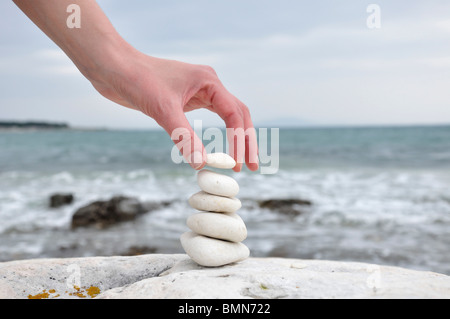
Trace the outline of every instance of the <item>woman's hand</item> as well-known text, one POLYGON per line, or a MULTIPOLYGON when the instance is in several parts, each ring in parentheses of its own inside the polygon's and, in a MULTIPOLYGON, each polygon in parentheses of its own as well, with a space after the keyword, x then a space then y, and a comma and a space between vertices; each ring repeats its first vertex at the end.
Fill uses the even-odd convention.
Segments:
POLYGON ((193 168, 200 169, 205 165, 206 155, 202 142, 195 134, 186 118, 184 113, 196 109, 205 108, 218 114, 225 121, 231 153, 237 163, 234 171, 240 171, 244 160, 250 170, 258 170, 258 163, 256 133, 253 127, 248 108, 240 101, 227 91, 211 67, 190 64, 147 56, 133 48, 119 35, 97 3, 93 0, 78 0, 77 4, 81 11, 81 28, 71 28, 67 26, 67 7, 72 4, 73 0, 14 0, 21 10, 68 55, 81 72, 92 84, 98 92, 107 98, 121 105, 138 110, 151 117, 170 135, 178 128, 185 132, 181 142, 176 135, 174 141, 193 168), (233 130, 237 132, 237 137, 229 132, 233 130))
POLYGON ((92 81, 93 86, 105 97, 121 105, 138 110, 151 117, 171 136, 175 129, 184 129, 190 141, 178 141, 174 135, 174 141, 193 168, 198 169, 203 167, 206 159, 206 155, 201 141, 196 135, 189 123, 184 113, 195 109, 204 108, 216 113, 224 120, 227 128, 246 130, 247 136, 243 139, 229 138, 230 149, 234 150, 232 155, 238 163, 234 170, 240 172, 244 158, 250 170, 258 170, 258 162, 256 137, 248 108, 239 100, 227 91, 212 68, 207 66, 189 64, 181 62, 151 57, 132 50, 129 57, 121 55, 124 61, 119 69, 112 69, 109 75, 106 71, 104 76, 92 81))

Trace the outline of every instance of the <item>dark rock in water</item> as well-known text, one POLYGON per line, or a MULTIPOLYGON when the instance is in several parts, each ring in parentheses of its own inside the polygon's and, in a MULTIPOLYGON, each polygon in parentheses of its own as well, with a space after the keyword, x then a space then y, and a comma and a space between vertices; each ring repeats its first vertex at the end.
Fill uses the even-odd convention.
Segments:
POLYGON ((156 253, 157 249, 158 248, 153 247, 143 246, 133 246, 129 247, 128 251, 120 255, 125 256, 134 256, 147 254, 151 254, 156 253))
POLYGON ((282 246, 278 246, 274 247, 271 251, 267 253, 267 257, 287 258, 289 257, 289 247, 286 247, 286 245, 282 246))
POLYGON ((303 212, 300 206, 311 206, 312 202, 307 200, 297 199, 272 199, 268 200, 259 201, 258 203, 260 208, 265 208, 277 211, 283 214, 294 217, 298 215, 303 213, 303 212))
POLYGON ((161 202, 146 202, 142 204, 144 209, 147 211, 150 211, 158 209, 169 206, 170 205, 174 202, 170 201, 163 201, 161 202))
POLYGON ((72 228, 94 225, 98 228, 103 228, 119 222, 132 220, 142 213, 147 211, 138 199, 120 196, 116 196, 108 201, 97 201, 90 204, 77 210, 72 217, 72 228))
POLYGON ((308 205, 308 206, 312 205, 312 202, 307 200, 297 199, 272 199, 268 200, 260 201, 259 204, 261 208, 265 208, 274 209, 288 206, 297 205, 308 205))
POLYGON ((49 206, 52 208, 57 208, 62 206, 71 204, 73 202, 74 198, 75 197, 71 194, 53 194, 52 196, 51 194, 49 206))

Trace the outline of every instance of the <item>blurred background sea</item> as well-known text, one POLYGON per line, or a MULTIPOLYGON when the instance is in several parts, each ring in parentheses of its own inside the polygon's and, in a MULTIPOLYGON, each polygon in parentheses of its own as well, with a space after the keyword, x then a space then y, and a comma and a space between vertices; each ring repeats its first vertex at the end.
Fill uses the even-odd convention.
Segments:
MULTIPOLYGON (((241 173, 230 173, 240 184, 238 198, 244 203, 240 213, 248 228, 248 238, 244 241, 254 257, 272 256, 369 262, 438 272, 450 275, 450 126, 412 126, 406 127, 330 127, 280 129, 280 166, 277 175, 264 175, 244 169, 241 173), (298 199, 310 201, 311 205, 289 207, 296 214, 287 214, 276 207, 261 207, 260 202, 272 199, 298 199)), ((125 255, 134 252, 183 253, 178 237, 188 229, 184 220, 195 211, 188 206, 187 198, 199 190, 194 171, 186 164, 173 164, 170 155, 173 145, 167 133, 158 130, 138 131, 112 130, 25 130, 0 132, 0 261, 32 258, 125 255), (77 209, 97 200, 107 200, 116 195, 135 197, 141 201, 159 203, 170 201, 171 205, 161 205, 133 220, 119 223, 102 229, 94 227, 71 228, 71 217, 77 209), (55 193, 70 193, 74 195, 73 203, 57 208, 49 208, 49 197, 55 193)))

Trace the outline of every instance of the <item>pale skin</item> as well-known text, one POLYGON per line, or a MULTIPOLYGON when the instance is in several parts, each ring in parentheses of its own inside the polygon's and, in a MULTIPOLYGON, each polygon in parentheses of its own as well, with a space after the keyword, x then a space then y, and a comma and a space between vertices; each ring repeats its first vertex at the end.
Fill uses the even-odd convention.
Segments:
POLYGON ((149 56, 135 49, 120 36, 97 3, 93 0, 13 0, 18 7, 50 38, 61 48, 100 94, 112 101, 126 107, 140 111, 154 119, 170 136, 176 128, 185 128, 189 139, 184 140, 192 145, 188 148, 180 147, 184 141, 173 139, 186 159, 195 170, 205 167, 206 155, 202 142, 195 134, 184 113, 197 109, 205 108, 219 115, 224 121, 227 128, 241 129, 246 132, 245 138, 237 139, 229 138, 232 155, 237 163, 233 171, 240 172, 244 161, 250 170, 254 171, 258 169, 257 143, 256 136, 249 110, 246 105, 226 90, 213 69, 208 66, 191 64, 149 56), (66 22, 69 15, 66 11, 68 6, 75 3, 81 7, 82 28, 68 28, 66 22))

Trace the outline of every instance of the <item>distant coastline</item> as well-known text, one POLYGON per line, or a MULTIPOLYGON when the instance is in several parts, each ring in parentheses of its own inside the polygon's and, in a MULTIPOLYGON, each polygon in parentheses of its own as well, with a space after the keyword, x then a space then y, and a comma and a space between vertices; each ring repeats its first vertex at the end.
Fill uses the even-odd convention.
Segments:
POLYGON ((46 122, 42 121, 0 121, 0 130, 4 130, 25 129, 70 129, 70 128, 69 124, 65 123, 46 122))

